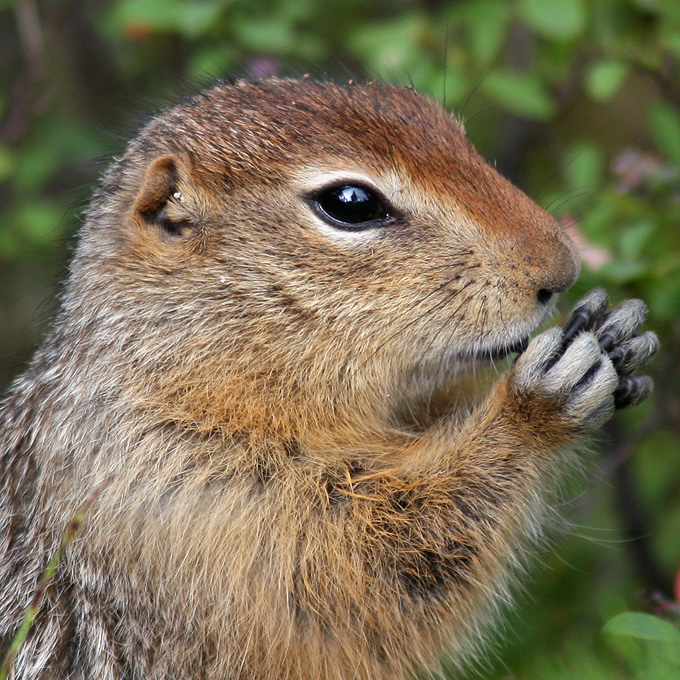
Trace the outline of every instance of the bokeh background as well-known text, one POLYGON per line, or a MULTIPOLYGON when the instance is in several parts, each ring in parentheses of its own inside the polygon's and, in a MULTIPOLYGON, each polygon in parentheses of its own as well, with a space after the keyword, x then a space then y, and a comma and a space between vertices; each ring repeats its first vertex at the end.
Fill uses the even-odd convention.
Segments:
POLYGON ((584 275, 560 303, 563 310, 594 285, 605 286, 614 300, 641 296, 650 306, 649 326, 658 332, 664 349, 652 368, 657 390, 645 405, 618 416, 594 444, 590 478, 575 485, 576 499, 564 508, 574 525, 569 537, 556 538, 556 550, 543 556, 499 635, 495 654, 479 668, 483 678, 552 679, 680 678, 680 642, 673 640, 678 615, 676 574, 680 565, 680 8, 679 0, 391 0, 0 0, 0 387, 18 372, 45 331, 81 212, 103 165, 153 112, 221 76, 315 75, 337 78, 380 79, 414 85, 463 117, 471 140, 492 163, 561 221, 578 243, 584 259, 584 275), (659 616, 660 628, 648 619, 629 619, 602 630, 608 619, 628 610, 659 616))

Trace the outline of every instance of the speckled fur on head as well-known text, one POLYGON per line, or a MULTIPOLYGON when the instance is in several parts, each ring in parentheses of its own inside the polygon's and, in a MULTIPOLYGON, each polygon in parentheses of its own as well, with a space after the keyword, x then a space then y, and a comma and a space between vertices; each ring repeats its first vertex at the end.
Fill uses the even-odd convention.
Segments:
MULTIPOLYGON (((420 667, 431 668, 447 649, 460 661, 474 654, 500 603, 507 600, 512 574, 534 548, 575 439, 610 412, 620 374, 594 341, 532 344, 479 408, 466 416, 455 409, 456 380, 461 369, 521 344, 549 312, 553 295, 571 285, 579 270, 575 250, 555 221, 478 157, 455 118, 410 88, 271 79, 223 83, 152 120, 105 175, 88 211, 54 328, 26 373, 14 383, 3 408, 0 541, 6 556, 0 565, 0 642, 5 645, 60 532, 81 501, 109 474, 116 479, 99 497, 81 538, 70 548, 16 667, 16 680, 48 676, 76 678, 397 679, 420 667), (319 210, 319 193, 341 185, 360 186, 378 198, 388 218, 358 229, 339 228, 319 210), (579 370, 600 360, 604 368, 581 382, 560 357, 577 355, 579 370)), ((645 363, 654 350, 650 342, 629 352, 631 370, 645 363)), ((629 342, 638 320, 617 336, 619 345, 629 342)), ((597 334, 600 317, 582 332, 597 334)))

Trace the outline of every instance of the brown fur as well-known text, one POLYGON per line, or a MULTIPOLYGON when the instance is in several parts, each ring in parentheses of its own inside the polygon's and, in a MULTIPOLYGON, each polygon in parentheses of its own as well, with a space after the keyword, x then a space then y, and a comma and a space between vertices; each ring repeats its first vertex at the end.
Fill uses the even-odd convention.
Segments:
POLYGON ((81 537, 70 547, 17 664, 14 677, 123 678, 386 679, 403 677, 414 667, 431 667, 446 649, 459 659, 474 653, 484 627, 508 595, 509 578, 538 537, 577 431, 551 396, 517 392, 508 373, 469 417, 455 403, 457 376, 477 362, 526 338, 550 311, 538 291, 558 292, 571 285, 579 270, 574 248, 553 220, 481 159, 456 120, 409 88, 271 80, 222 84, 151 121, 107 172, 87 214, 54 329, 6 400, 2 438, 0 642, 7 642, 66 523, 94 487, 111 473, 116 479, 95 503, 81 537), (340 234, 323 225, 304 199, 330 173, 366 177, 400 210, 400 223, 367 234, 340 234))

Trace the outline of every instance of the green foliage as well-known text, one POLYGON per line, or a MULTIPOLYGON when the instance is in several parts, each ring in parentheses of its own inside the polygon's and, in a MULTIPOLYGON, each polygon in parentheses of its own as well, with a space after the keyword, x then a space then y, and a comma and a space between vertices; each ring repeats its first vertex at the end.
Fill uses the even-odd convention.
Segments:
MULTIPOLYGON (((184 90, 193 91, 213 76, 311 73, 412 82, 418 89, 440 99, 466 120, 470 138, 490 160, 566 225, 581 247, 585 270, 564 305, 595 285, 604 286, 615 300, 638 295, 650 306, 649 326, 658 332, 664 349, 653 367, 656 389, 650 402, 619 417, 595 448, 602 453, 595 478, 606 481, 586 490, 572 512, 576 524, 587 523, 560 546, 560 555, 545 556, 546 570, 531 587, 532 600, 511 616, 512 637, 503 643, 502 655, 514 678, 591 678, 595 680, 678 676, 668 642, 641 639, 641 615, 614 619, 603 636, 602 622, 628 609, 644 607, 634 594, 661 586, 669 601, 672 579, 680 564, 680 289, 680 3, 676 0, 459 0, 413 3, 400 0, 77 0, 66 3, 0 0, 0 225, 0 380, 6 382, 38 334, 30 322, 38 300, 51 297, 45 286, 65 255, 59 241, 70 231, 100 169, 90 159, 119 151, 134 129, 125 116, 141 116, 184 90), (657 577, 638 567, 640 543, 627 531, 631 506, 646 519, 636 536, 644 535, 647 558, 657 567, 657 577), (625 472, 633 482, 633 497, 619 479, 625 472)), ((509 675, 499 664, 498 678, 509 675)))
POLYGON ((520 14, 529 26, 535 30, 537 34, 549 39, 561 41, 573 40, 581 35, 585 29, 588 18, 587 8, 583 0, 553 0, 549 3, 542 0, 520 0, 519 5, 520 14))
POLYGON ((207 0, 165 0, 161 2, 148 2, 148 0, 124 0, 114 4, 106 22, 109 30, 132 33, 136 31, 166 33, 175 33, 191 38, 195 38, 206 33, 216 21, 224 3, 207 0))
POLYGON ((586 73, 585 83, 588 94, 596 101, 604 101, 610 99, 619 92, 631 70, 630 64, 618 59, 604 59, 593 63, 586 73))
POLYGON ((663 151, 676 166, 680 166, 680 112, 678 108, 665 101, 661 101, 655 103, 650 109, 650 127, 657 148, 663 151))
POLYGON ((547 86, 540 78, 533 74, 521 72, 515 69, 502 67, 499 66, 486 77, 480 87, 493 101, 509 112, 526 118, 540 120, 550 120, 555 114, 556 106, 547 86))
POLYGON ((680 630, 671 624, 656 616, 642 613, 630 612, 625 612, 609 620, 603 628, 603 632, 615 635, 631 637, 640 640, 668 642, 680 645, 680 630))
POLYGON ((680 673, 680 629, 658 616, 634 612, 625 612, 609 620, 603 628, 604 633, 626 639, 626 644, 618 646, 618 653, 621 661, 633 678, 655 678, 655 680, 674 680, 680 673))

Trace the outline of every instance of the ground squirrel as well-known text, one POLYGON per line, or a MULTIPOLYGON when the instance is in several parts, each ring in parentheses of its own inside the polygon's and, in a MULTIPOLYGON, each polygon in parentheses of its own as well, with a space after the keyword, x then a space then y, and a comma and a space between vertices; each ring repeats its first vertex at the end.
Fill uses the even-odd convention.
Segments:
POLYGON ((649 378, 630 376, 657 351, 653 333, 635 334, 646 313, 641 301, 628 301, 607 314, 607 294, 596 289, 578 305, 569 322, 526 340, 552 310, 554 294, 570 286, 580 271, 575 248, 552 218, 483 161, 467 140, 460 122, 410 87, 270 79, 223 83, 152 120, 106 172, 86 215, 52 332, 3 402, 0 442, 0 654, 6 649, 46 562, 78 506, 105 477, 115 477, 93 505, 81 534, 64 557, 14 669, 14 678, 387 680, 406 677, 413 668, 432 668, 447 650, 458 660, 474 653, 525 556, 533 552, 560 480, 575 458, 572 445, 609 418, 615 407, 636 403, 650 392, 649 378), (455 396, 458 377, 476 365, 524 349, 474 410, 462 409, 455 396))

